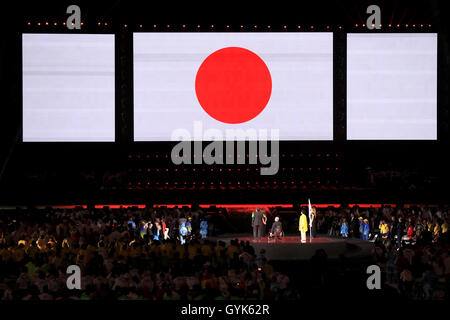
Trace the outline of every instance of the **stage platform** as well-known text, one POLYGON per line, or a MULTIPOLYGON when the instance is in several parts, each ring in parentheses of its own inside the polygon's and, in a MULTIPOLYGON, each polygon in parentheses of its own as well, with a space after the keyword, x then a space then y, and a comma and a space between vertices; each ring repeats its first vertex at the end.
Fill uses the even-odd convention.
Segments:
POLYGON ((257 253, 264 249, 266 257, 271 260, 308 260, 320 249, 324 249, 329 259, 337 259, 342 255, 348 258, 355 257, 364 257, 370 255, 373 246, 373 242, 356 239, 344 239, 332 238, 324 236, 319 236, 312 239, 308 238, 307 243, 301 243, 299 236, 287 236, 280 240, 270 240, 266 237, 259 241, 254 241, 252 235, 243 235, 231 234, 215 238, 221 240, 228 244, 231 240, 236 239, 240 241, 249 241, 257 253))

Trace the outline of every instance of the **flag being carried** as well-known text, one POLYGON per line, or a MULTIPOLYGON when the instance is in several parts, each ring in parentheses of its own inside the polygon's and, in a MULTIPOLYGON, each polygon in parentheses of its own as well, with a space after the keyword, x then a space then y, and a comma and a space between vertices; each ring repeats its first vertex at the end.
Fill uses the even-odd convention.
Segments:
POLYGON ((312 217, 313 213, 311 203, 309 198, 308 200, 308 207, 309 217, 308 215, 309 219, 309 224, 311 228, 312 225, 312 217))
POLYGON ((311 205, 310 199, 308 199, 308 214, 310 230, 310 241, 312 241, 312 225, 314 218, 314 213, 313 209, 311 205))

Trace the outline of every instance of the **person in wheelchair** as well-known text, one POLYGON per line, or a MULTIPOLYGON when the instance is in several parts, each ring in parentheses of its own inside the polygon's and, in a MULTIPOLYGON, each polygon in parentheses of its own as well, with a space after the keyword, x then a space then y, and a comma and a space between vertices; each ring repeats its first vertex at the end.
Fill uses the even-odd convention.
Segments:
POLYGON ((279 220, 279 216, 275 217, 275 220, 272 225, 271 229, 269 233, 269 239, 275 239, 273 238, 282 239, 283 234, 282 225, 280 221, 279 220))

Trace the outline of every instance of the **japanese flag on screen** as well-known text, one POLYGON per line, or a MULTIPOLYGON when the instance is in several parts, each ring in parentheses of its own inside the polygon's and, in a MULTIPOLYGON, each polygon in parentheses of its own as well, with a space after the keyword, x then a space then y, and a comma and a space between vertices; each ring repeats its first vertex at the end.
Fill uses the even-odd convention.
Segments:
POLYGON ((265 130, 270 138, 271 130, 278 129, 280 140, 333 140, 333 134, 333 44, 332 33, 134 33, 134 141, 170 141, 175 129, 194 130, 194 123, 201 123, 202 130, 217 129, 224 132, 228 129, 241 130, 265 130))

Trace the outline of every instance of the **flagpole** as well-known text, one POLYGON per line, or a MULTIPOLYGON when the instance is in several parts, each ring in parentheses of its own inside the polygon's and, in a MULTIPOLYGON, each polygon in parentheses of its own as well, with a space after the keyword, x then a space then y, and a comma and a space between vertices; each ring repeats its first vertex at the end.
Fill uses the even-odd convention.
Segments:
POLYGON ((309 216, 310 232, 310 244, 312 241, 312 209, 310 200, 308 197, 308 202, 309 216))

